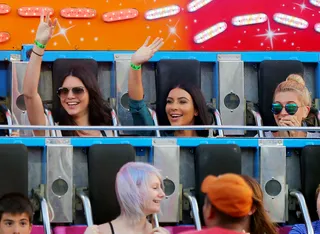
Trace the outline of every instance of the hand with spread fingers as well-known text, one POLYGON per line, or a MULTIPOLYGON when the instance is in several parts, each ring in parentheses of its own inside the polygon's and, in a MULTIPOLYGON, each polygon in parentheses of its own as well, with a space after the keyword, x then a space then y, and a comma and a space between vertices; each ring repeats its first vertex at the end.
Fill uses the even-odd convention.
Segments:
POLYGON ((158 37, 149 45, 150 36, 149 36, 141 47, 132 55, 131 62, 136 65, 140 65, 152 58, 155 52, 156 52, 161 48, 164 43, 162 38, 158 38, 158 37))
MULTIPOLYGON (((288 127, 301 127, 301 125, 296 116, 292 115, 290 115, 283 117, 279 122, 279 126, 288 127)), ((284 135, 286 136, 288 134, 289 137, 305 137, 306 133, 305 132, 297 131, 288 131, 286 132, 288 133, 284 135)), ((280 136, 284 134, 281 134, 282 131, 280 131, 280 136)))
POLYGON ((57 19, 56 18, 53 22, 50 18, 50 16, 49 12, 48 12, 45 17, 45 14, 43 10, 41 13, 39 26, 38 27, 36 35, 36 41, 45 46, 51 38, 57 23, 57 19))
POLYGON ((150 234, 170 234, 170 232, 164 228, 160 227, 156 228, 154 228, 151 232, 150 234))
POLYGON ((93 225, 88 227, 87 228, 84 234, 99 234, 100 232, 99 227, 97 225, 93 225))

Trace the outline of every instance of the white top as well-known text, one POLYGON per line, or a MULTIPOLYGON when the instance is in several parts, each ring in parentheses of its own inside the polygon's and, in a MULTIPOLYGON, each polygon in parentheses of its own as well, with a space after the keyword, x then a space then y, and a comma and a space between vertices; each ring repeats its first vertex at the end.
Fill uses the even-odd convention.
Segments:
MULTIPOLYGON (((114 134, 112 130, 104 130, 106 136, 105 137, 114 137, 114 134)), ((45 130, 45 137, 52 137, 51 132, 51 130, 45 130)), ((57 138, 58 137, 63 137, 62 134, 61 130, 55 130, 57 138)), ((50 126, 47 116, 45 114, 46 126, 50 126)), ((100 137, 104 137, 101 133, 100 132, 100 137)), ((56 123, 54 124, 57 126, 60 124, 56 123)))
MULTIPOLYGON (((318 132, 307 132, 307 134, 306 138, 318 138, 320 137, 320 133, 318 132)), ((267 131, 265 132, 264 133, 265 137, 268 138, 274 138, 274 137, 271 131, 267 131)))

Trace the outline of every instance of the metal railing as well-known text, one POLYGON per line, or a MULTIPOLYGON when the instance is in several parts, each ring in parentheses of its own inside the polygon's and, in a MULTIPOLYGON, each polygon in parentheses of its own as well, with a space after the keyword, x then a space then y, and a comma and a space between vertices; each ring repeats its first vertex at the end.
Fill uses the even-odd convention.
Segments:
POLYGON ((45 198, 36 193, 35 193, 37 198, 39 199, 40 203, 41 211, 43 222, 45 233, 46 234, 51 234, 51 228, 49 215, 49 211, 48 204, 45 198))
POLYGON ((134 130, 140 131, 171 130, 207 130, 212 129, 219 130, 217 129, 228 130, 251 130, 256 131, 260 130, 265 131, 306 131, 304 132, 311 131, 320 131, 320 127, 290 127, 268 126, 247 126, 225 125, 220 126, 214 125, 197 125, 175 126, 61 126, 57 125, 57 126, 23 125, 14 125, 10 126, 6 125, 0 125, 0 129, 11 129, 15 130, 19 129, 38 130, 81 130, 117 130, 121 131, 134 130))
POLYGON ((314 234, 314 232, 308 210, 304 197, 301 192, 294 190, 290 192, 290 196, 297 198, 298 202, 302 212, 306 226, 307 232, 307 234, 314 234))
POLYGON ((201 223, 200 219, 199 212, 198 204, 196 198, 187 192, 184 192, 184 196, 187 198, 188 198, 190 204, 193 217, 195 224, 196 230, 201 230, 201 223))
POLYGON ((76 192, 77 196, 81 199, 84 209, 86 220, 88 226, 92 226, 94 223, 93 224, 92 212, 90 199, 88 197, 84 192, 84 191, 81 190, 76 192))

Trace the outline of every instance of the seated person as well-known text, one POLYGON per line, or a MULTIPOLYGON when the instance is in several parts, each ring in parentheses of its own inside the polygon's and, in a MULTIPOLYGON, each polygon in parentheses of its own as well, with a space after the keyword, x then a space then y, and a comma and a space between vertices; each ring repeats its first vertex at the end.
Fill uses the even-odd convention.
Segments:
POLYGON ((28 198, 21 194, 15 193, 11 193, 5 195, 0 198, 0 234, 30 234, 32 229, 33 215, 33 208, 31 203, 28 198))
MULTIPOLYGON (((303 79, 300 75, 292 74, 287 77, 286 81, 279 84, 275 90, 274 95, 272 107, 272 111, 274 115, 274 118, 278 126, 287 127, 299 127, 303 126, 306 119, 309 113, 311 105, 311 98, 309 90, 307 88, 303 79)), ((269 131, 265 132, 265 136, 270 138, 275 137, 297 137, 302 138, 306 137, 310 138, 315 137, 319 137, 319 133, 313 133, 301 131, 283 131, 273 132, 269 131)))
POLYGON ((194 231, 182 232, 186 234, 235 234, 244 233, 251 213, 253 202, 253 192, 251 188, 241 176, 234 174, 224 174, 217 177, 210 175, 205 178, 201 187, 202 192, 206 194, 205 201, 203 208, 203 215, 205 223, 208 228, 200 231, 194 231))
MULTIPOLYGON (((297 224, 293 226, 289 234, 307 234, 306 224, 297 224)), ((316 191, 317 211, 319 217, 320 219, 320 185, 319 185, 316 191)), ((314 230, 314 234, 320 234, 320 221, 318 220, 313 222, 312 221, 312 226, 314 230)))
POLYGON ((263 233, 272 234, 277 234, 277 228, 272 222, 270 218, 265 209, 263 199, 263 193, 261 189, 260 184, 253 178, 249 176, 245 175, 241 175, 245 180, 251 188, 253 192, 253 203, 251 211, 249 215, 250 215, 250 219, 246 220, 249 222, 246 225, 245 231, 251 234, 259 234, 263 233))
POLYGON ((152 227, 152 224, 148 221, 147 217, 160 212, 160 204, 165 195, 162 188, 162 177, 158 169, 147 163, 131 162, 124 165, 117 174, 116 181, 116 192, 119 204, 121 209, 121 213, 119 217, 112 221, 98 226, 94 225, 87 228, 85 234, 91 234, 95 233, 106 234, 124 233, 129 234, 144 233, 149 234, 153 233, 166 234, 170 234, 166 229, 159 227, 152 227))
MULTIPOLYGON (((87 126, 105 126, 112 125, 112 120, 111 109, 107 103, 103 100, 95 74, 91 71, 80 66, 71 67, 68 72, 63 75, 60 88, 56 92, 60 99, 59 108, 59 113, 58 117, 55 121, 60 125, 87 126)), ((58 20, 51 21, 49 13, 45 18, 42 12, 36 36, 35 44, 33 47, 23 84, 23 93, 29 121, 31 125, 49 125, 45 115, 42 101, 38 91, 38 87, 42 61, 42 57, 45 52, 45 47, 51 38, 58 20)), ((112 131, 87 130, 79 131, 57 131, 57 136, 103 137, 102 136, 110 137, 114 136, 112 131)), ((35 136, 50 136, 49 131, 41 130, 33 130, 35 136)))
MULTIPOLYGON (((168 125, 176 126, 191 125, 211 125, 207 106, 201 90, 194 85, 189 83, 176 85, 168 91, 165 110, 167 115, 167 121, 168 125)), ((129 72, 128 89, 130 111, 132 114, 134 125, 142 126, 149 125, 154 125, 153 120, 143 99, 144 91, 142 82, 141 65, 149 60, 153 56, 155 52, 159 50, 163 43, 162 39, 157 38, 149 45, 148 45, 150 37, 148 37, 144 44, 134 53, 131 59, 131 68, 129 72)), ((169 136, 177 136, 190 137, 194 136, 205 137, 209 135, 207 130, 198 131, 194 130, 178 130, 176 131, 166 131, 162 133, 162 135, 169 136)), ((149 135, 153 133, 143 132, 142 134, 149 135)))

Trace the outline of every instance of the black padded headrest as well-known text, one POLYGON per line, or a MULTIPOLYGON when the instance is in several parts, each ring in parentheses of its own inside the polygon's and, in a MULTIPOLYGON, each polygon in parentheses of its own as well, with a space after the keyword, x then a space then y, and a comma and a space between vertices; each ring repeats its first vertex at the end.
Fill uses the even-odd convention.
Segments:
POLYGON ((200 145, 196 148, 195 155, 195 165, 196 197, 199 204, 199 208, 201 209, 203 205, 204 201, 204 195, 201 191, 201 185, 206 176, 211 175, 217 176, 226 173, 230 173, 241 174, 241 150, 239 146, 234 144, 212 145, 207 144, 205 145, 200 145))
POLYGON ((1 144, 0 147, 0 196, 1 196, 7 193, 21 193, 28 197, 28 150, 26 146, 22 144, 1 144))
POLYGON ((91 59, 58 59, 53 62, 52 75, 53 98, 53 108, 52 112, 54 119, 57 119, 57 110, 58 104, 60 101, 57 95, 56 94, 57 89, 62 86, 62 82, 65 77, 63 77, 72 67, 76 66, 80 66, 92 71, 95 75, 97 78, 98 72, 98 64, 95 60, 91 59))
MULTIPOLYGON (((4 125, 8 124, 6 116, 7 108, 5 105, 0 105, 0 124, 6 124, 4 125)), ((9 135, 9 131, 5 129, 0 129, 0 136, 5 136, 9 135)))
POLYGON ((273 95, 277 85, 286 79, 288 75, 293 74, 298 74, 303 75, 303 65, 300 61, 292 60, 285 61, 269 60, 265 60, 260 63, 259 76, 258 88, 259 98, 259 109, 263 122, 264 126, 276 126, 275 120, 271 111, 271 107, 273 99, 273 95))
POLYGON ((135 161, 135 151, 132 145, 126 144, 117 145, 107 144, 99 144, 97 145, 92 145, 89 150, 88 157, 89 190, 94 222, 96 224, 100 224, 108 222, 116 218, 120 213, 120 209, 115 191, 115 182, 117 173, 123 165, 129 162, 135 161))
POLYGON ((306 146, 302 149, 301 158, 301 176, 302 188, 302 192, 305 198, 311 219, 315 221, 319 219, 316 210, 317 209, 316 204, 316 200, 315 196, 316 190, 320 182, 320 172, 319 168, 320 162, 320 146, 306 146))
POLYGON ((156 111, 159 123, 159 125, 169 125, 166 115, 165 111, 166 101, 167 96, 170 90, 179 84, 187 83, 191 83, 195 85, 201 89, 201 69, 199 60, 184 59, 174 60, 165 59, 159 61, 157 65, 156 76, 156 111))

